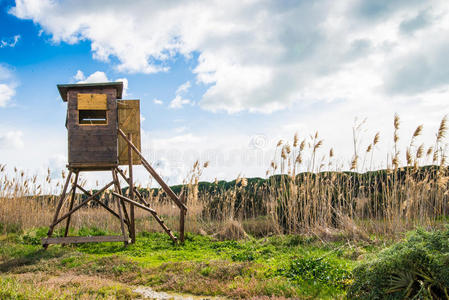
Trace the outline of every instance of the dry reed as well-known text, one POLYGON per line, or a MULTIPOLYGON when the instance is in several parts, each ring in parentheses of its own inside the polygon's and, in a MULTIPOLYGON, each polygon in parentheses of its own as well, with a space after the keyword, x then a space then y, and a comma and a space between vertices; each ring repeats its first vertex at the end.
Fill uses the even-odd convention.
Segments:
MULTIPOLYGON (((277 143, 274 157, 267 172, 267 180, 255 180, 242 177, 226 185, 216 180, 202 188, 199 179, 208 163, 201 164, 197 161, 183 183, 181 190, 187 192, 187 204, 189 208, 186 226, 187 231, 212 234, 229 230, 229 223, 235 229, 240 223, 247 232, 258 235, 303 233, 326 234, 333 232, 359 238, 365 238, 370 234, 395 235, 418 226, 437 226, 444 222, 449 212, 448 201, 448 187, 449 177, 446 164, 447 147, 444 141, 447 131, 447 118, 442 118, 433 146, 427 147, 423 144, 416 146, 416 139, 422 134, 423 126, 419 125, 414 132, 405 151, 405 164, 401 166, 399 143, 400 118, 395 114, 393 124, 393 149, 386 170, 373 171, 373 154, 380 140, 380 133, 376 133, 362 154, 359 153, 361 123, 354 126, 354 154, 350 161, 349 169, 356 172, 344 172, 335 165, 334 149, 330 148, 327 156, 319 159, 323 141, 317 133, 300 141, 299 135, 295 134, 291 144, 282 140, 277 143), (434 166, 422 167, 430 161, 434 166)), ((53 185, 49 170, 45 183, 39 183, 37 176, 28 176, 22 171, 15 169, 13 173, 6 172, 4 165, 0 165, 0 226, 3 231, 23 230, 50 224, 57 200, 55 191, 61 188, 59 184, 53 185), (41 192, 51 185, 56 187, 48 196, 41 192)), ((119 232, 119 223, 106 211, 94 205, 79 210, 72 218, 73 227, 93 226, 119 232)), ((168 227, 177 228, 179 211, 161 190, 152 189, 144 195, 147 200, 165 220, 168 227)), ((159 226, 146 212, 138 210, 136 214, 137 231, 160 231, 159 226)), ((108 191, 102 198, 112 203, 108 191)), ((240 236, 246 235, 239 230, 232 230, 240 236)), ((76 195, 78 202, 82 195, 76 195)))

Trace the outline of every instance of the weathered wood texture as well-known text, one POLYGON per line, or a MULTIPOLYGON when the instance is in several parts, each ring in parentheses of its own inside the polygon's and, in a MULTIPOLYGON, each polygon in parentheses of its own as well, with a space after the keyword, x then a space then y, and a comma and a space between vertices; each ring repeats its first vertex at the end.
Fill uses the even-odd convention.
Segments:
MULTIPOLYGON (((122 206, 125 212, 126 210, 126 209, 123 201, 120 201, 120 199, 117 199, 117 205, 121 224, 121 230, 123 235, 126 239, 126 241, 124 241, 124 245, 126 246, 128 242, 128 236, 124 228, 124 221, 122 213, 122 206)), ((115 183, 114 185, 116 193, 121 193, 120 183, 117 175, 117 171, 115 170, 116 169, 112 170, 112 175, 115 183)), ((128 224, 130 223, 129 220, 129 218, 127 218, 128 220, 128 224)))
MULTIPOLYGON (((134 200, 134 193, 133 172, 133 163, 132 165, 133 159, 132 151, 131 147, 128 147, 128 158, 129 166, 128 164, 129 176, 128 184, 129 186, 128 191, 128 195, 131 200, 134 200)), ((131 220, 130 232, 131 242, 135 244, 135 226, 134 205, 130 203, 130 222, 131 220)), ((132 133, 129 133, 128 136, 129 139, 132 140, 132 133)))
MULTIPOLYGON (((73 172, 70 170, 64 186, 63 189, 60 199, 53 218, 53 222, 50 226, 47 235, 49 237, 51 237, 52 234, 55 226, 56 226, 56 222, 61 209, 66 196, 66 192, 73 172)), ((48 246, 44 245, 45 248, 48 246)))
POLYGON ((79 170, 86 171, 103 171, 110 170, 118 166, 117 164, 107 163, 72 163, 66 166, 71 170, 75 171, 79 170))
MULTIPOLYGON (((186 213, 187 211, 181 208, 180 211, 180 223, 179 232, 180 242, 183 243, 184 243, 185 237, 185 221, 186 213)), ((184 191, 182 191, 180 197, 179 197, 182 203, 186 205, 187 203, 186 195, 184 191)))
MULTIPOLYGON (((94 88, 70 90, 67 92, 68 106, 67 122, 69 147, 68 151, 69 165, 78 164, 83 164, 80 168, 89 167, 89 164, 117 164, 117 104, 116 98, 117 94, 117 90, 113 88, 96 89, 94 88), (107 121, 107 125, 89 125, 79 124, 79 104, 82 107, 88 106, 90 102, 93 103, 92 94, 96 95, 101 94, 102 99, 106 98, 106 106, 107 110, 106 115, 107 121), (89 96, 82 96, 83 94, 89 96)), ((100 102, 105 100, 98 100, 100 102)))
MULTIPOLYGON (((140 119, 140 100, 117 100, 118 110, 118 127, 127 135, 131 133, 132 135, 132 141, 139 151, 141 151, 140 119)), ((118 140, 119 165, 129 165, 128 152, 128 145, 126 141, 120 136, 118 140)), ((141 163, 140 157, 136 155, 132 157, 133 165, 137 165, 141 163)))
POLYGON ((103 89, 110 88, 115 89, 117 97, 115 98, 121 99, 122 97, 123 86, 123 82, 107 82, 103 83, 87 83, 65 84, 58 84, 57 87, 59 91, 61 97, 64 102, 67 102, 68 98, 67 95, 69 90, 77 90, 84 91, 88 89, 100 89, 105 90, 103 89))
POLYGON ((140 164, 144 166, 179 207, 181 211, 180 219, 180 238, 184 241, 184 220, 187 209, 184 195, 180 199, 168 186, 143 157, 141 153, 140 118, 140 100, 120 100, 122 91, 122 84, 112 83, 101 84, 57 85, 63 101, 67 101, 67 113, 66 126, 68 130, 69 158, 68 167, 70 171, 62 192, 47 238, 42 239, 42 243, 45 248, 50 244, 61 244, 99 242, 123 242, 126 246, 130 241, 135 243, 135 224, 134 207, 148 211, 176 244, 177 239, 159 216, 156 211, 152 209, 135 187, 133 181, 133 165, 140 164), (100 205, 115 217, 119 219, 122 236, 68 237, 71 215, 92 201, 100 205), (90 193, 78 184, 79 171, 106 170, 112 171, 113 181, 108 184, 94 194, 90 193), (100 195, 114 184, 113 199, 116 199, 117 211, 109 207, 99 199, 100 195), (76 175, 70 191, 71 199, 67 212, 59 215, 66 197, 68 187, 73 171, 76 175), (66 219, 65 233, 63 237, 52 238, 54 227, 66 219), (129 183, 128 197, 123 195, 117 172, 129 183), (75 205, 76 191, 77 187, 88 197, 75 205), (118 164, 129 165, 129 178, 118 168, 118 164), (130 207, 130 215, 128 215, 126 201, 130 207), (124 229, 126 224, 128 232, 124 229))
POLYGON ((156 211, 148 207, 130 199, 126 197, 115 192, 112 192, 113 195, 120 198, 125 201, 130 203, 138 207, 148 211, 152 213, 155 213, 156 211))
MULTIPOLYGON (((75 173, 75 178, 73 183, 72 184, 72 191, 71 198, 69 206, 69 211, 73 209, 74 201, 75 203, 76 193, 76 189, 78 181, 79 175, 79 171, 75 173)), ((70 215, 67 219, 66 224, 64 236, 68 236, 70 221, 71 220, 71 216, 70 215)))
POLYGON ((129 240, 123 236, 68 236, 70 237, 65 237, 43 238, 42 241, 42 245, 55 244, 60 244, 81 243, 104 242, 126 242, 129 240))
POLYGON ((107 95, 105 94, 80 93, 79 93, 77 96, 78 98, 78 110, 107 110, 107 95))

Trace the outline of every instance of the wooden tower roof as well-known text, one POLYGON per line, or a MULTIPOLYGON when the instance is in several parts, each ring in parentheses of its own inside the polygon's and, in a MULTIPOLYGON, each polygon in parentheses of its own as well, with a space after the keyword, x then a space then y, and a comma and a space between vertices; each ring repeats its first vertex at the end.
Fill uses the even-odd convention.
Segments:
POLYGON ((115 88, 117 91, 117 99, 122 99, 123 83, 121 82, 106 82, 104 83, 90 83, 68 84, 58 84, 57 87, 59 91, 61 97, 64 102, 67 102, 67 94, 68 90, 77 89, 81 89, 90 88, 88 89, 97 88, 115 88))

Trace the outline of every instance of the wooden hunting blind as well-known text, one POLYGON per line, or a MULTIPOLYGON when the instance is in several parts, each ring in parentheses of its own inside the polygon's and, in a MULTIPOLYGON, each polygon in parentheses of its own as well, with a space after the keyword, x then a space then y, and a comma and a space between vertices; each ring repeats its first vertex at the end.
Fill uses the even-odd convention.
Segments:
POLYGON ((129 242, 128 233, 131 242, 135 242, 135 231, 134 208, 137 207, 148 211, 157 221, 175 243, 177 239, 163 221, 135 187, 133 183, 133 165, 142 165, 155 179, 168 196, 176 203, 180 210, 180 241, 184 240, 184 220, 187 209, 184 194, 177 196, 148 163, 141 154, 140 114, 140 100, 122 100, 123 82, 108 82, 106 83, 62 84, 57 86, 63 101, 67 103, 67 110, 66 127, 68 131, 68 166, 69 174, 67 178, 47 237, 41 240, 45 248, 50 244, 58 244, 113 241, 123 241, 125 245, 129 242), (92 201, 103 207, 120 221, 122 236, 69 237, 68 232, 71 215, 92 201), (112 171, 112 181, 93 195, 78 184, 78 180, 81 171, 112 171), (101 194, 113 186, 114 188, 113 197, 118 205, 116 210, 101 201, 101 194), (64 237, 52 237, 54 227, 66 219, 66 225, 64 237), (85 199, 76 204, 76 189, 87 195, 85 199), (126 197, 123 192, 118 175, 122 177, 128 185, 126 197), (66 198, 70 198, 66 214, 59 216, 65 202, 66 198), (128 165, 128 177, 118 166, 128 165), (71 191, 67 193, 68 186, 71 182, 71 191))

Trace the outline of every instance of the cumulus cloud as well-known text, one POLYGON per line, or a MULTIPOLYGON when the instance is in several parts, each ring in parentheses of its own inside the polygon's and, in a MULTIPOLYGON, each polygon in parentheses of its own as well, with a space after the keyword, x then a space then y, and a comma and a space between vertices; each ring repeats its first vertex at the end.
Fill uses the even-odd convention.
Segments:
POLYGON ((190 81, 187 81, 179 86, 177 89, 175 94, 176 94, 174 99, 170 101, 169 107, 173 109, 177 109, 182 108, 184 105, 189 104, 193 104, 193 103, 190 99, 186 99, 186 98, 182 96, 185 95, 188 91, 190 89, 191 85, 190 81))
POLYGON ((0 65, 0 107, 5 107, 11 101, 17 91, 15 91, 16 85, 13 74, 12 73, 7 67, 0 65))
POLYGON ((8 48, 6 47, 14 48, 19 40, 21 36, 20 35, 16 35, 12 38, 8 39, 4 39, 0 40, 0 48, 8 48))
POLYGON ((386 82, 385 86, 388 92, 395 94, 403 94, 410 95, 421 94, 434 89, 439 88, 449 89, 449 61, 446 59, 449 52, 449 41, 432 40, 428 43, 410 51, 410 52, 397 59, 394 64, 386 75, 386 82))
POLYGON ((356 1, 354 4, 352 9, 362 18, 370 20, 376 20, 388 17, 397 12, 409 8, 414 8, 423 3, 419 0, 397 0, 393 1, 387 0, 364 0, 362 1, 356 1))
POLYGON ((185 105, 187 104, 191 104, 191 100, 187 99, 185 99, 180 95, 176 95, 176 97, 172 100, 171 101, 169 107, 173 109, 177 109, 181 108, 185 105))
MULTIPOLYGON (((327 103, 338 100, 357 101, 390 98, 394 101, 399 92, 411 86, 406 80, 416 83, 421 71, 430 72, 422 84, 407 91, 411 96, 426 100, 428 92, 434 95, 435 89, 449 87, 449 79, 435 70, 442 58, 433 58, 434 52, 443 51, 449 40, 449 6, 446 0, 425 1, 415 0, 364 0, 334 1, 330 0, 285 2, 281 1, 186 1, 178 2, 162 1, 140 2, 109 1, 107 10, 101 9, 105 5, 100 1, 44 1, 18 0, 10 12, 19 18, 34 20, 56 42, 76 43, 81 40, 90 40, 94 58, 104 61, 118 61, 116 68, 120 71, 150 73, 167 71, 171 60, 180 55, 188 59, 197 53, 198 60, 193 72, 196 83, 204 85, 206 90, 198 103, 202 108, 213 111, 239 112, 243 110, 268 113, 302 102, 323 101, 327 103), (436 50, 426 46, 437 40, 436 50)), ((188 99, 177 95, 172 101, 174 108, 186 104, 188 99)))
POLYGON ((81 81, 85 79, 84 73, 80 70, 79 69, 73 78, 77 81, 79 81, 77 82, 81 81))
MULTIPOLYGON (((80 70, 78 70, 76 74, 72 77, 76 80, 77 83, 101 83, 108 82, 110 81, 105 73, 101 71, 97 71, 93 73, 86 77, 85 77, 84 73, 80 70)), ((128 86, 128 82, 127 78, 120 78, 114 81, 120 82, 123 82, 123 91, 122 96, 125 97, 129 94, 127 94, 128 86)))
POLYGON ((405 34, 412 34, 415 32, 428 26, 433 22, 434 18, 433 16, 429 15, 428 11, 426 10, 422 10, 424 11, 419 12, 416 16, 406 19, 401 22, 399 26, 401 32, 405 34))
POLYGON ((93 73, 87 77, 85 77, 83 72, 79 70, 78 70, 74 78, 78 80, 77 83, 98 83, 107 82, 109 81, 105 73, 101 71, 97 71, 93 73))

